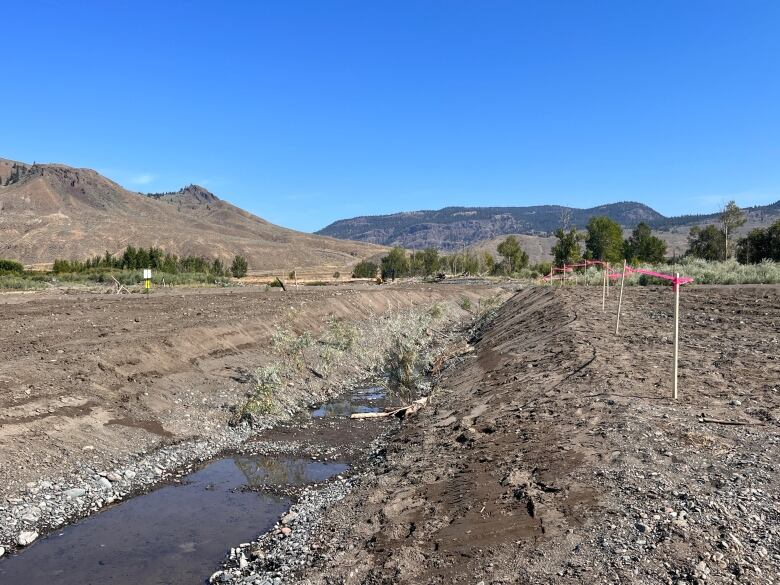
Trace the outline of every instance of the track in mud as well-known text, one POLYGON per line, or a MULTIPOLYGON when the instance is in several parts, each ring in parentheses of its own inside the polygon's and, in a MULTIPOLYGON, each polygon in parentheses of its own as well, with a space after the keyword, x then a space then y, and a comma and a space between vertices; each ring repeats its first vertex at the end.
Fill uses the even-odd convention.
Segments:
MULTIPOLYGON (((0 582, 30 585, 82 585, 95 583, 115 585, 181 585, 204 582, 217 567, 229 548, 251 540, 273 527, 282 513, 288 509, 295 497, 284 493, 299 487, 327 481, 350 470, 348 461, 354 461, 358 454, 351 450, 342 458, 335 454, 331 437, 343 434, 338 429, 352 425, 347 419, 352 412, 378 411, 386 402, 384 390, 374 387, 360 389, 319 406, 276 432, 275 445, 296 440, 304 444, 303 452, 257 454, 250 451, 219 458, 199 470, 184 477, 181 484, 168 485, 128 500, 80 522, 53 533, 14 556, 0 560, 0 582), (329 462, 310 454, 328 448, 329 462)), ((381 430, 381 426, 360 424, 365 444, 381 430)), ((263 446, 262 435, 253 446, 263 446)))

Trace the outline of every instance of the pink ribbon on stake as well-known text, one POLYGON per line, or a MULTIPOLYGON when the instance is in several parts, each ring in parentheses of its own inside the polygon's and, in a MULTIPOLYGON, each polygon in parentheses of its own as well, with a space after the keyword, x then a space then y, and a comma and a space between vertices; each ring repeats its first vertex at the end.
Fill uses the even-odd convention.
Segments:
MULTIPOLYGON (((626 266, 626 273, 632 273, 641 274, 671 281, 673 286, 673 292, 676 292, 680 286, 686 284, 694 282, 694 278, 681 276, 679 278, 674 275, 661 273, 645 269, 633 268, 629 266, 626 266)), ((608 277, 615 279, 619 277, 621 273, 612 273, 608 277)))

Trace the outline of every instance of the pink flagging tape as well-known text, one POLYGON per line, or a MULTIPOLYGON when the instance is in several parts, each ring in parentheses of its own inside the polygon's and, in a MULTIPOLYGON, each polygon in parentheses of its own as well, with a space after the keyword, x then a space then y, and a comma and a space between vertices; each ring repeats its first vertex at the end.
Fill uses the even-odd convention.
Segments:
POLYGON ((673 285, 673 290, 676 291, 679 286, 694 282, 693 277, 678 277, 674 275, 666 274, 643 269, 637 269, 627 266, 626 268, 627 272, 641 274, 671 281, 673 285))
MULTIPOLYGON (((667 274, 639 268, 633 268, 626 265, 626 274, 633 273, 645 275, 667 280, 672 282, 674 292, 680 286, 694 282, 694 278, 690 277, 676 277, 675 275, 667 274)), ((560 272, 572 272, 574 268, 586 267, 593 265, 599 265, 608 270, 608 278, 615 280, 622 276, 622 271, 616 271, 609 268, 605 262, 587 260, 586 262, 570 265, 565 265, 565 267, 552 267, 553 273, 560 272)), ((546 281, 555 280, 559 280, 563 277, 554 275, 545 275, 542 279, 546 281)))

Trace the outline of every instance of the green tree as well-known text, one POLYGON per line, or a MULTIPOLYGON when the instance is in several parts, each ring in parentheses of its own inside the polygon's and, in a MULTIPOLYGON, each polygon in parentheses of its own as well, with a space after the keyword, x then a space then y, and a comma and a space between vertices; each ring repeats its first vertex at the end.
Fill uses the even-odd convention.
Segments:
POLYGON ((528 255, 521 247, 516 237, 510 235, 501 242, 497 248, 498 253, 504 258, 503 262, 506 272, 511 273, 515 273, 528 265, 528 255))
POLYGON ((771 226, 767 228, 759 228, 751 230, 749 234, 738 242, 737 249, 737 259, 742 263, 758 263, 764 260, 772 260, 780 263, 780 219, 771 226))
POLYGON ((733 251, 729 241, 734 239, 735 233, 738 228, 745 224, 746 219, 741 209, 736 204, 733 200, 725 205, 721 213, 720 218, 724 235, 724 257, 727 259, 731 257, 733 251))
POLYGON ((422 276, 430 276, 439 271, 441 261, 438 250, 434 248, 430 247, 417 254, 420 256, 422 276))
POLYGON ((354 278, 375 278, 377 274, 379 268, 376 263, 365 260, 356 264, 353 269, 352 276, 354 278))
POLYGON ((633 262, 637 261, 641 262, 656 263, 660 263, 665 259, 667 248, 666 242, 657 237, 652 235, 652 230, 646 223, 639 223, 633 231, 632 234, 625 242, 624 248, 625 252, 625 258, 633 262))
POLYGON ((707 260, 714 261, 723 260, 725 256, 725 236, 724 231, 719 229, 714 225, 709 225, 703 228, 699 226, 695 226, 691 228, 688 238, 688 249, 687 254, 691 256, 707 260))
POLYGON ((236 254, 231 265, 230 271, 233 277, 237 278, 241 278, 247 275, 248 266, 246 258, 236 254))
MULTIPOLYGON (((210 273, 215 276, 225 276, 226 272, 225 266, 221 259, 217 258, 213 260, 210 270, 210 273)), ((163 260, 164 259, 160 258, 159 262, 162 266, 163 260)))
POLYGON ((579 242, 582 238, 575 228, 571 228, 568 232, 562 229, 558 229, 555 233, 557 240, 552 249, 555 266, 561 266, 564 264, 573 264, 579 261, 582 257, 582 253, 579 242))
POLYGON ((24 269, 23 265, 19 262, 14 260, 4 259, 0 258, 0 274, 12 273, 19 274, 23 273, 24 269))
POLYGON ((587 235, 585 240, 586 246, 586 257, 588 258, 615 263, 620 262, 623 258, 623 238, 622 229, 619 224, 607 217, 603 216, 591 217, 587 226, 587 235))
POLYGON ((382 278, 394 278, 403 276, 409 273, 409 262, 405 250, 399 247, 393 247, 387 256, 381 258, 382 278))

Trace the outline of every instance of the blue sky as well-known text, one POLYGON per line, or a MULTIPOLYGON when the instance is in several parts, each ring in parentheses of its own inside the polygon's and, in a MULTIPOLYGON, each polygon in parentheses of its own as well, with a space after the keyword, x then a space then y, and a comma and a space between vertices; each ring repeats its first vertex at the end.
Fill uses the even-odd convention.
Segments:
POLYGON ((187 183, 200 183, 218 195, 273 222, 311 232, 343 217, 457 205, 524 205, 550 203, 586 206, 621 200, 640 200, 667 214, 713 211, 732 197, 741 205, 769 203, 780 197, 780 2, 696 0, 542 1, 529 2, 434 0, 400 1, 154 2, 150 1, 7 3, 0 40, 5 69, 0 84, 0 156, 30 162, 58 162, 97 169, 132 190, 174 190, 187 183))

